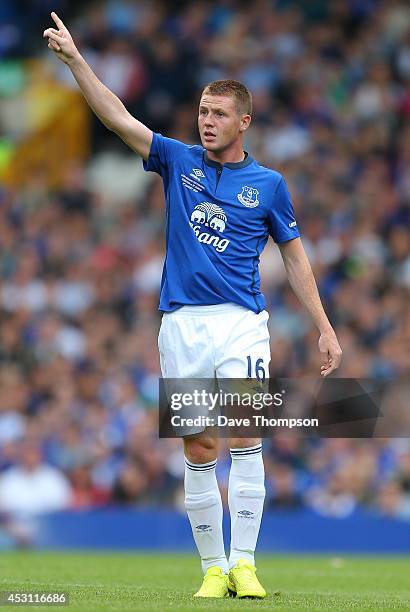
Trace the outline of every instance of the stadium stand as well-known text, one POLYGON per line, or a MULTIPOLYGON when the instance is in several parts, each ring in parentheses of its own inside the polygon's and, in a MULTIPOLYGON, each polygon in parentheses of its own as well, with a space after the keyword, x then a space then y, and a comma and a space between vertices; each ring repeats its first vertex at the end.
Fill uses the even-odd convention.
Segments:
MULTIPOLYGON (((140 161, 86 111, 67 69, 52 58, 41 38, 51 8, 60 12, 98 76, 123 99, 129 110, 153 129, 188 142, 196 142, 196 105, 201 87, 212 79, 233 77, 245 82, 254 94, 254 119, 246 145, 257 160, 282 172, 287 178, 305 244, 329 316, 336 328, 345 355, 338 376, 386 379, 410 374, 410 8, 404 0, 333 1, 254 0, 251 4, 233 0, 214 2, 71 2, 60 0, 16 3, 2 0, 0 14, 0 332, 0 511, 7 511, 6 492, 13 474, 22 478, 46 467, 67 508, 86 509, 110 505, 182 507, 183 460, 179 440, 157 440, 157 385, 159 370, 156 342, 159 320, 157 302, 164 248, 162 188, 159 179, 143 174, 140 161), (66 113, 70 114, 72 141, 63 129, 66 113), (36 458, 26 461, 31 448, 36 458)), ((280 436, 264 442, 268 489, 267 504, 272 511, 307 507, 326 517, 348 517, 358 509, 410 520, 410 445, 407 439, 289 439, 280 436)), ((319 367, 316 332, 288 287, 277 248, 271 245, 262 259, 263 288, 271 314, 272 376, 317 375, 319 367)), ((224 449, 218 467, 226 495, 228 455, 224 449)), ((35 496, 26 497, 24 511, 37 512, 35 496)), ((49 510, 57 506, 51 494, 49 510)))

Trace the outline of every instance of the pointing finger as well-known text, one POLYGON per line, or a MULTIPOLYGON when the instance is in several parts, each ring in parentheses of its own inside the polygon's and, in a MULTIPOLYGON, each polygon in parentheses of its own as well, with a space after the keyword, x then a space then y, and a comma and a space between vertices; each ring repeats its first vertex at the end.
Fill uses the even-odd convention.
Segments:
POLYGON ((65 29, 64 23, 63 22, 54 11, 53 13, 52 11, 51 16, 52 18, 55 23, 58 27, 60 29, 65 29))

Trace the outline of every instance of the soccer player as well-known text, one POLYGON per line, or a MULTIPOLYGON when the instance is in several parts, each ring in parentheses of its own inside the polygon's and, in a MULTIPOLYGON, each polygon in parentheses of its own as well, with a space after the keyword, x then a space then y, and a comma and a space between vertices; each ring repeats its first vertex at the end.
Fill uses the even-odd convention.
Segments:
MULTIPOLYGON (((160 310, 164 313, 159 336, 159 345, 162 375, 168 378, 257 378, 258 370, 267 374, 270 360, 269 338, 264 298, 260 291, 258 264, 260 255, 270 234, 279 246, 289 281, 297 296, 307 309, 319 331, 319 348, 322 358, 321 374, 326 377, 337 368, 341 359, 341 350, 334 331, 323 309, 311 268, 301 242, 285 180, 279 173, 261 166, 243 149, 243 137, 251 122, 252 103, 250 94, 244 85, 236 81, 216 81, 203 89, 199 105, 198 125, 202 146, 190 146, 154 133, 130 114, 119 99, 100 82, 78 51, 69 32, 57 15, 52 13, 56 27, 45 30, 48 46, 69 67, 91 108, 103 123, 143 158, 145 170, 158 172, 163 178, 166 203, 166 255, 161 286, 160 310)), ((204 579, 196 597, 227 597, 228 589, 240 597, 264 598, 267 594, 256 577, 254 554, 262 515, 265 492, 261 440, 256 438, 229 439, 232 462, 229 481, 228 499, 231 518, 231 543, 229 561, 225 554, 222 530, 222 501, 215 474, 217 451, 216 439, 199 429, 196 435, 184 436, 185 466, 185 505, 202 563, 204 579)))

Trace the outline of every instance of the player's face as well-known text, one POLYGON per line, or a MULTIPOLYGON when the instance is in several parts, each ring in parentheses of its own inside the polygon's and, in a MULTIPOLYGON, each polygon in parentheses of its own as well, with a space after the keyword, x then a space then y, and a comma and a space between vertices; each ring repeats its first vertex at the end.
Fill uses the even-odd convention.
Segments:
POLYGON ((233 144, 240 136, 249 124, 250 116, 238 114, 233 97, 204 94, 200 101, 199 108, 198 125, 201 141, 204 148, 210 151, 215 152, 223 151, 233 144))

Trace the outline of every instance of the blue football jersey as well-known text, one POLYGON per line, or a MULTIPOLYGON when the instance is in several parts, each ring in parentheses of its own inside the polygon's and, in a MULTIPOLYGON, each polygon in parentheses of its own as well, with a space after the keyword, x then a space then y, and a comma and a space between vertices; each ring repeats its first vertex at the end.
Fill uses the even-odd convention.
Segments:
POLYGON ((260 289, 259 258, 270 234, 277 243, 288 241, 299 236, 289 193, 284 179, 279 173, 260 165, 248 154, 242 162, 221 164, 210 159, 205 149, 199 145, 189 146, 179 141, 154 134, 149 157, 144 164, 144 170, 158 172, 163 180, 166 204, 166 254, 162 276, 159 310, 168 312, 175 310, 184 305, 212 305, 231 302, 241 305, 257 313, 265 309, 265 301, 260 289))

